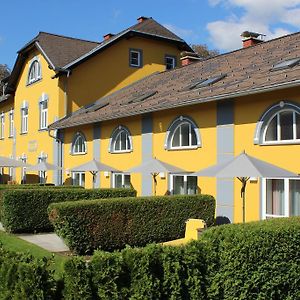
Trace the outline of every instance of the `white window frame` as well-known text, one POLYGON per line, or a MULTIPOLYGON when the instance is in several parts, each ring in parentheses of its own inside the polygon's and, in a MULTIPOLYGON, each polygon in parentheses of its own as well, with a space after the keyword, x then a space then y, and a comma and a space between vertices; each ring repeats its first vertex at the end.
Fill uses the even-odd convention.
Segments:
MULTIPOLYGON (((46 171, 38 171, 39 181, 39 183, 44 184, 46 183, 47 173, 46 171)), ((48 155, 42 152, 41 153, 38 158, 38 163, 42 162, 46 162, 47 160, 48 155)))
MULTIPOLYGON (((21 170, 21 180, 24 185, 26 182, 26 167, 23 167, 21 170)), ((19 158, 23 163, 27 163, 27 155, 23 153, 21 157, 19 158)))
POLYGON ((194 130, 194 129, 191 123, 186 121, 183 121, 179 124, 178 124, 171 134, 170 149, 178 150, 179 149, 192 149, 197 148, 197 136, 195 132, 194 132, 196 139, 196 144, 194 145, 192 145, 192 133, 194 130), (182 146, 182 126, 187 124, 189 127, 189 145, 187 146, 182 146), (175 134, 175 133, 179 128, 179 146, 171 146, 173 145, 173 141, 175 134))
POLYGON ((132 67, 138 68, 142 67, 142 50, 136 49, 130 49, 129 52, 129 65, 132 67), (138 60, 137 64, 132 63, 132 54, 138 54, 137 62, 138 60))
POLYGON ((15 132, 14 125, 14 109, 11 109, 9 113, 9 138, 13 138, 14 136, 14 130, 15 132))
POLYGON ((29 85, 40 80, 42 78, 41 73, 41 65, 39 59, 36 57, 34 57, 31 62, 29 68, 27 81, 27 85, 29 85))
POLYGON ((40 115, 39 120, 39 126, 40 130, 44 130, 47 129, 48 125, 48 107, 49 107, 48 102, 48 98, 44 92, 41 98, 41 100, 39 103, 39 111, 40 115), (43 108, 44 104, 48 105, 47 106, 46 108, 43 108))
POLYGON ((4 139, 5 135, 5 115, 3 111, 0 115, 0 139, 4 139))
POLYGON ((266 145, 285 144, 291 144, 300 143, 300 139, 297 139, 297 133, 296 114, 300 115, 298 112, 292 109, 283 109, 272 115, 272 116, 268 121, 264 129, 263 134, 263 144, 266 145), (293 139, 283 140, 281 138, 281 131, 280 116, 278 115, 285 112, 292 112, 293 114, 293 139), (266 138, 266 134, 270 124, 273 120, 275 118, 277 118, 277 140, 271 141, 267 141, 266 138))
POLYGON ((72 185, 75 185, 75 179, 76 175, 79 175, 79 180, 78 185, 81 186, 85 187, 85 172, 72 172, 72 185))
MULTIPOLYGON (((110 140, 109 151, 111 153, 128 153, 133 151, 132 139, 130 131, 125 127, 123 126, 118 126, 113 132, 110 140), (116 150, 116 143, 118 139, 118 137, 124 132, 125 134, 125 145, 126 149, 122 149, 120 144, 120 147, 121 150, 116 150), (129 140, 129 145, 128 143, 129 140)), ((120 139, 120 143, 121 144, 121 141, 120 139)))
POLYGON ((28 133, 28 122, 29 108, 28 106, 24 101, 23 106, 21 109, 21 134, 25 134, 28 133), (25 113, 26 111, 26 115, 25 113))
POLYGON ((71 154, 74 155, 83 155, 87 153, 87 144, 86 139, 84 134, 80 132, 78 132, 74 135, 73 140, 71 147, 71 154), (77 142, 79 138, 83 140, 84 150, 85 151, 77 151, 77 142))
POLYGON ((176 66, 176 57, 170 55, 166 55, 165 58, 165 62, 166 70, 171 70, 175 68, 176 66), (172 60, 172 64, 171 62, 172 67, 168 69, 167 67, 168 63, 167 61, 168 59, 172 60))
POLYGON ((182 195, 188 195, 187 190, 187 178, 190 177, 196 177, 197 179, 196 195, 197 193, 198 195, 198 177, 196 176, 191 175, 191 173, 170 173, 169 176, 169 181, 170 191, 173 196, 174 194, 174 177, 179 176, 183 177, 184 179, 184 194, 182 195))
POLYGON ((262 219, 272 218, 276 218, 289 217, 290 215, 290 184, 289 180, 300 180, 299 178, 295 178, 291 177, 292 178, 262 178, 261 182, 262 186, 262 200, 261 198, 262 204, 262 211, 261 213, 262 219), (282 215, 275 215, 267 214, 267 180, 272 180, 275 179, 284 180, 284 214, 282 215))
POLYGON ((112 174, 112 188, 116 188, 116 180, 115 176, 120 175, 122 176, 122 187, 125 188, 126 188, 125 185, 125 176, 129 176, 130 180, 130 184, 131 182, 131 174, 129 173, 114 172, 110 173, 112 174))

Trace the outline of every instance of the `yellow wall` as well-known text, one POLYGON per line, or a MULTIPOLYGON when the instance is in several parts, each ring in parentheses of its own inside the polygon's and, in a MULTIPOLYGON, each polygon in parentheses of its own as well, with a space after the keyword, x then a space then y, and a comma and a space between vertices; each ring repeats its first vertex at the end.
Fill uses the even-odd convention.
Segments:
POLYGON ((136 37, 133 38, 120 40, 120 41, 96 55, 74 69, 68 80, 68 111, 74 111, 83 106, 96 100, 105 95, 113 92, 131 83, 155 72, 165 70, 165 54, 177 56, 177 66, 180 62, 179 59, 180 51, 177 46, 165 42, 136 37), (129 66, 129 48, 138 49, 143 50, 143 68, 135 68, 129 66))
MULTIPOLYGON (((279 167, 284 168, 292 172, 300 173, 300 145, 254 145, 254 136, 257 122, 265 111, 271 106, 282 101, 286 102, 291 101, 300 104, 300 96, 297 89, 291 89, 258 95, 250 96, 238 99, 235 102, 235 125, 234 129, 235 137, 235 143, 234 150, 236 155, 240 154, 244 149, 248 154, 275 165, 279 167)), ((249 183, 247 187, 246 196, 246 221, 258 220, 260 216, 260 187, 259 189, 260 181, 256 183, 249 183)), ((242 202, 240 198, 240 183, 237 179, 235 182, 235 203, 234 218, 235 222, 242 222, 242 202)))
MULTIPOLYGON (((14 122, 15 120, 16 150, 16 159, 26 153, 28 158, 27 162, 30 164, 36 164, 38 160, 38 156, 43 152, 48 155, 47 162, 53 163, 53 139, 48 136, 48 130, 39 131, 39 99, 44 92, 49 96, 48 107, 48 124, 53 123, 59 115, 58 105, 59 101, 59 96, 58 79, 51 79, 52 76, 55 75, 54 71, 49 69, 48 64, 42 55, 37 51, 32 51, 30 54, 23 67, 16 87, 16 91, 14 101, 15 113, 14 122), (27 78, 31 59, 36 56, 39 58, 42 72, 42 79, 27 86, 27 78), (28 134, 21 134, 21 107, 24 100, 28 102, 29 106, 28 121, 28 134)), ((27 182, 37 182, 38 178, 36 172, 27 172, 27 182)), ((16 173, 16 178, 19 183, 21 180, 21 171, 19 168, 16 173)), ((48 182, 52 182, 52 172, 48 172, 47 177, 48 182)))

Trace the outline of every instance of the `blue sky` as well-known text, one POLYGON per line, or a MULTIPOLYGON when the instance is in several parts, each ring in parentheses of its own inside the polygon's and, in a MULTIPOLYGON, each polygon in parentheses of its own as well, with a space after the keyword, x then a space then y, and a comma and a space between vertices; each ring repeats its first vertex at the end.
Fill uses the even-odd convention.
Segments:
POLYGON ((134 24, 138 15, 151 16, 159 22, 175 32, 189 43, 197 43, 206 44, 210 47, 224 52, 241 47, 240 33, 245 30, 249 30, 267 34, 267 39, 269 39, 300 30, 300 0, 172 0, 153 0, 143 1, 132 0, 120 1, 112 0, 108 1, 94 0, 32 0, 28 1, 18 0, 11 0, 1 3, 0 51, 0 62, 12 67, 15 60, 17 51, 40 31, 44 31, 92 40, 102 40, 103 35, 110 32, 115 33, 134 24))

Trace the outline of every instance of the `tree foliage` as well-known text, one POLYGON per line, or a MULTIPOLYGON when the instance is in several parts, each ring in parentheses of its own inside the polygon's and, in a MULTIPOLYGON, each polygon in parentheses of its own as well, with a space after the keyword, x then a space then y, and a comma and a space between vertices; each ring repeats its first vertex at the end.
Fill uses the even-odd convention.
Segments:
POLYGON ((10 70, 6 64, 0 64, 0 95, 1 97, 3 93, 3 83, 1 81, 3 79, 10 75, 10 70))
POLYGON ((216 56, 220 54, 218 49, 208 49, 208 46, 205 44, 192 44, 191 47, 194 51, 196 53, 202 58, 208 58, 216 56))

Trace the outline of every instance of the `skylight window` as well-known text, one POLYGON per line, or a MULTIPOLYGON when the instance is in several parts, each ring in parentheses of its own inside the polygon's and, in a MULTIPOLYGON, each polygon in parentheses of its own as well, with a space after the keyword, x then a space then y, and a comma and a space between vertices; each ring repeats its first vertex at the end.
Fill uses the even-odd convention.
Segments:
POLYGON ((220 75, 208 78, 195 81, 186 87, 182 89, 184 90, 182 91, 186 91, 200 88, 208 86, 213 84, 219 81, 227 76, 227 74, 222 74, 220 75))
POLYGON ((85 108, 85 112, 87 113, 89 112, 93 112, 98 110, 108 105, 109 103, 110 102, 104 100, 99 103, 94 103, 85 108))
POLYGON ((149 98, 157 93, 157 91, 152 91, 148 92, 140 94, 133 95, 133 97, 126 103, 129 104, 139 102, 141 102, 149 98))
POLYGON ((282 61, 274 65, 271 69, 271 71, 275 71, 280 70, 291 68, 295 66, 300 63, 300 58, 292 58, 294 59, 290 59, 288 60, 282 61))

